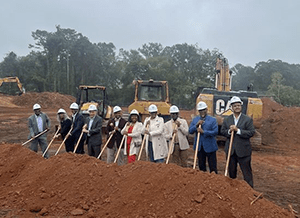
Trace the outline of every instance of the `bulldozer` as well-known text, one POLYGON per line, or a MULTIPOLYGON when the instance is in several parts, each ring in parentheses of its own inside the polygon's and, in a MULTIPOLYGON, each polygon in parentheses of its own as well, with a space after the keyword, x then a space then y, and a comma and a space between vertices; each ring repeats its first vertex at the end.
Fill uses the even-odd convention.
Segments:
MULTIPOLYGON (((234 96, 238 96, 243 102, 242 113, 247 115, 253 119, 255 127, 258 128, 260 127, 259 122, 255 122, 262 117, 262 113, 263 105, 262 100, 258 96, 257 92, 251 91, 252 84, 247 87, 248 89, 246 92, 245 90, 233 91, 231 90, 232 78, 232 72, 229 67, 227 59, 218 57, 216 64, 216 73, 215 88, 203 88, 196 100, 196 106, 200 101, 204 101, 208 107, 208 114, 212 116, 216 117, 219 127, 219 131, 225 117, 230 115, 233 113, 230 107, 230 99, 234 96)), ((260 133, 256 131, 255 136, 251 140, 253 145, 261 145, 261 137, 260 133)), ((222 141, 225 140, 222 136, 217 136, 218 141, 222 141)))
POLYGON ((88 116, 88 109, 91 104, 95 105, 97 107, 98 111, 98 115, 102 117, 104 119, 102 120, 107 120, 111 118, 112 114, 112 107, 107 104, 107 100, 106 87, 102 86, 97 86, 79 85, 78 90, 76 102, 79 106, 80 107, 80 111, 84 116, 88 116))
POLYGON ((151 104, 155 104, 157 106, 158 110, 158 115, 164 118, 165 122, 166 121, 170 119, 169 110, 171 105, 170 102, 169 95, 168 82, 166 81, 155 81, 151 79, 147 81, 145 80, 135 80, 133 81, 133 85, 135 85, 135 96, 134 101, 128 108, 129 112, 134 109, 138 110, 138 113, 139 111, 142 122, 143 122, 147 116, 149 116, 148 108, 151 104))
POLYGON ((16 92, 14 92, 12 87, 5 88, 8 89, 10 90, 5 90, 5 92, 3 93, 10 94, 14 94, 21 95, 25 93, 25 89, 22 85, 22 84, 19 79, 18 77, 7 77, 3 78, 0 78, 0 88, 3 84, 8 83, 16 83, 18 88, 18 91, 16 92))

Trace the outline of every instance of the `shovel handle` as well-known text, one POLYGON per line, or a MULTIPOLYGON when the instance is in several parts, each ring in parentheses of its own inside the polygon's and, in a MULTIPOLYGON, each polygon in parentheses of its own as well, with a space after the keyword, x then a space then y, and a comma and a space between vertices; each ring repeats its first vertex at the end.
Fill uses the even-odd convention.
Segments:
POLYGON ((58 149, 55 154, 55 157, 57 155, 63 145, 70 135, 73 129, 73 127, 71 127, 68 133, 65 137, 58 149))
POLYGON ((228 171, 230 159, 232 148, 233 141, 234 137, 234 131, 232 131, 231 134, 229 148, 227 156, 225 171, 225 176, 228 176, 228 171))
POLYGON ((48 145, 42 156, 43 158, 50 147, 54 140, 56 135, 57 135, 60 129, 60 126, 59 126, 52 139, 48 145))
POLYGON ((115 132, 113 132, 110 136, 105 144, 102 149, 98 157, 96 158, 99 159, 100 158, 108 144, 113 136, 115 132))
MULTIPOLYGON (((144 136, 141 146, 138 157, 137 161, 138 160, 139 161, 141 157, 142 151, 143 150, 146 139, 147 136, 148 138, 148 135, 144 135, 144 136)), ((146 128, 146 130, 149 130, 149 125, 147 125, 146 128)))
MULTIPOLYGON (((177 134, 176 132, 175 135, 174 133, 171 141, 171 145, 170 143, 169 148, 168 156, 166 162, 167 165, 169 162, 170 157, 174 146, 174 141, 177 134)), ((175 129, 176 131, 178 126, 176 124, 175 129)))
POLYGON ((47 129, 42 132, 33 137, 27 141, 22 144, 22 146, 23 146, 32 141, 40 136, 44 134, 48 131, 50 130, 48 129, 47 129))

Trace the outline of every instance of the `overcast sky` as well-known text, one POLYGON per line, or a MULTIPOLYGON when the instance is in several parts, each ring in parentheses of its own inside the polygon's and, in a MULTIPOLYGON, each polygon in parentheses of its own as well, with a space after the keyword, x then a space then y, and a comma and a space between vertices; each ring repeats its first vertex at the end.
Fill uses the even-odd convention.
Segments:
POLYGON ((127 50, 140 48, 144 43, 157 42, 165 46, 171 46, 178 43, 198 44, 199 48, 210 49, 218 48, 228 59, 230 66, 240 63, 244 65, 253 66, 260 61, 266 61, 270 59, 279 59, 285 62, 299 64, 300 60, 300 0, 0 0, 0 25, 1 29, 0 40, 0 62, 11 50, 19 56, 27 55, 30 51, 28 45, 34 43, 30 32, 38 29, 52 32, 56 30, 54 25, 59 25, 63 28, 71 28, 88 37, 92 43, 105 42, 112 42, 118 49, 123 48, 127 50))

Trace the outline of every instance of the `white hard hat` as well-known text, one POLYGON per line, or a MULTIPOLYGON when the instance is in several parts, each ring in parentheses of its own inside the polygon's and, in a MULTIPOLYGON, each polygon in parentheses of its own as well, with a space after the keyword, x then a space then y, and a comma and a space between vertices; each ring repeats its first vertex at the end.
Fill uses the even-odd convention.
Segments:
POLYGON ((197 110, 200 111, 198 110, 203 110, 207 108, 207 104, 205 102, 201 101, 197 104, 197 110))
POLYGON ((41 106, 38 104, 34 104, 33 106, 33 110, 41 109, 41 106))
POLYGON ((91 104, 88 109, 88 111, 97 111, 97 107, 95 105, 91 104))
POLYGON ((240 105, 243 105, 243 103, 239 97, 235 96, 233 96, 230 100, 230 104, 233 104, 238 102, 242 104, 240 105))
POLYGON ((158 110, 156 105, 152 104, 151 104, 148 109, 148 110, 150 113, 155 112, 159 111, 158 110))
POLYGON ((66 114, 66 111, 64 109, 60 108, 57 113, 58 114, 62 113, 66 114))
POLYGON ((74 102, 74 104, 73 102, 70 106, 70 109, 78 110, 79 108, 78 104, 74 102))
POLYGON ((169 113, 179 113, 179 109, 176 105, 172 105, 170 108, 169 113))
POLYGON ((130 113, 130 115, 136 114, 134 115, 139 115, 139 112, 135 109, 133 109, 130 113))
POLYGON ((114 113, 118 112, 122 110, 119 106, 115 106, 113 109, 113 113, 114 113))

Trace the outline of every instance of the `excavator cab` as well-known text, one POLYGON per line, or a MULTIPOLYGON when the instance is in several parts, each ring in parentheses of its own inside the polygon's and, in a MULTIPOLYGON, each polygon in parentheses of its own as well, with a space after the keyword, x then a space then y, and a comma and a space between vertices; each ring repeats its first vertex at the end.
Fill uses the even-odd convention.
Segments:
POLYGON ((135 97, 134 101, 128 108, 129 112, 134 109, 139 110, 137 111, 141 114, 140 115, 143 122, 147 116, 149 116, 148 108, 151 104, 155 104, 157 107, 159 116, 163 117, 165 121, 169 119, 170 119, 169 113, 170 105, 168 85, 167 81, 155 81, 152 79, 148 80, 134 80, 133 83, 135 86, 135 97))
POLYGON ((77 98, 76 103, 80 106, 80 110, 83 115, 86 116, 89 114, 88 111, 89 106, 92 104, 96 105, 96 106, 98 110, 98 115, 107 120, 111 118, 112 112, 111 107, 107 105, 107 101, 106 88, 103 86, 94 86, 80 85, 78 89, 77 98))
POLYGON ((7 77, 3 78, 0 78, 0 92, 7 94, 16 95, 21 95, 25 93, 25 89, 22 85, 18 77, 7 77), (17 85, 14 85, 15 84, 17 85))

